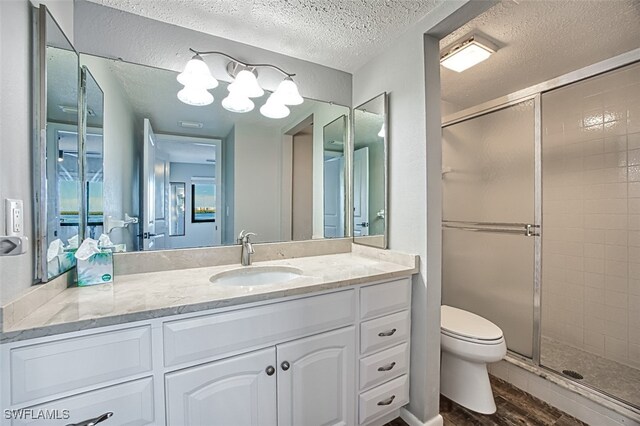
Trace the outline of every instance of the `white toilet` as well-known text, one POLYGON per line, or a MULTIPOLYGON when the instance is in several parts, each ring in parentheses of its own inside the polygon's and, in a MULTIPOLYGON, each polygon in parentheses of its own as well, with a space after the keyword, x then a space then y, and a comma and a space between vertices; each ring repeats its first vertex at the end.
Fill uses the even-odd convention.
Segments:
POLYGON ((505 356, 507 349, 502 330, 497 326, 483 317, 461 309, 443 305, 441 311, 441 393, 448 398, 465 407, 474 411, 485 414, 493 414, 496 409, 487 369, 487 363, 497 362, 505 356))

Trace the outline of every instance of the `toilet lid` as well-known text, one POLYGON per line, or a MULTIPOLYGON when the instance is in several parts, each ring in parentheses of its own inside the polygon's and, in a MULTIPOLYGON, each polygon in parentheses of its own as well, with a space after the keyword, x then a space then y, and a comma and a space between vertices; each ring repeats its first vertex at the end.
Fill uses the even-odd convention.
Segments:
POLYGON ((449 306, 443 305, 441 308, 441 329, 451 334, 479 340, 497 340, 503 337, 502 330, 497 326, 488 320, 480 316, 467 311, 449 306))

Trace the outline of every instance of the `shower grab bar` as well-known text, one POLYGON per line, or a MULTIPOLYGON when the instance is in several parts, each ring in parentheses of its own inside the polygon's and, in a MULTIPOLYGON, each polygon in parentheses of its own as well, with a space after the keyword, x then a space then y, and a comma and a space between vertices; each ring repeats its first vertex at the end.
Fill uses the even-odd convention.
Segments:
POLYGON ((465 230, 475 232, 480 232, 499 233, 519 235, 530 236, 540 236, 540 225, 521 223, 509 223, 487 222, 475 222, 453 221, 448 221, 444 220, 442 226, 445 228, 465 230))

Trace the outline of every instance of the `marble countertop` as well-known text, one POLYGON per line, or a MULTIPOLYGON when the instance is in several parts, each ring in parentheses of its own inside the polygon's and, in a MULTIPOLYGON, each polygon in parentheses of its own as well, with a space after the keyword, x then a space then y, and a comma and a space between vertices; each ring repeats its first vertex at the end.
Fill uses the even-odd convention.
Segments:
POLYGON ((86 287, 72 287, 66 289, 20 321, 3 330, 0 341, 4 343, 111 325, 268 300, 351 286, 375 280, 383 280, 409 276, 418 272, 416 257, 407 255, 392 256, 392 252, 386 251, 386 255, 377 257, 355 252, 259 262, 255 262, 253 266, 291 266, 302 270, 303 276, 279 284, 265 284, 250 287, 212 284, 209 280, 212 275, 232 269, 242 268, 237 264, 115 276, 115 283, 86 287))

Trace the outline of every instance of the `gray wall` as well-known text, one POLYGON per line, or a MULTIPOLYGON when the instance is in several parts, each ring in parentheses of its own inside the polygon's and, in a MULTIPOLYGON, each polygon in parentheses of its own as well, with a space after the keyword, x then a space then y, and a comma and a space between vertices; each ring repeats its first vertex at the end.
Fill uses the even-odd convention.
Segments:
MULTIPOLYGON (((0 172, 0 200, 2 204, 0 211, 0 228, 4 234, 4 198, 21 198, 24 202, 25 233, 31 243, 27 254, 13 257, 0 257, 0 303, 5 303, 29 288, 33 280, 33 225, 31 155, 32 136, 31 81, 31 6, 28 0, 0 1, 0 172)), ((73 3, 69 1, 42 1, 51 8, 54 16, 69 36, 73 36, 73 3)))
POLYGON ((225 219, 222 223, 222 244, 235 244, 237 235, 234 234, 235 196, 234 192, 235 188, 235 181, 234 177, 235 169, 235 126, 222 141, 222 159, 223 163, 222 167, 223 183, 223 212, 221 212, 225 219))
POLYGON ((214 239, 215 227, 220 224, 211 222, 195 223, 191 223, 192 207, 192 201, 191 178, 195 176, 198 177, 215 177, 215 166, 205 164, 175 163, 172 162, 170 166, 170 182, 181 182, 185 184, 185 236, 169 236, 169 248, 183 248, 209 246, 214 245, 214 239))
POLYGON ((358 105, 385 91, 390 94, 389 103, 389 247, 394 250, 418 254, 420 258, 420 274, 413 279, 411 366, 411 401, 408 410, 422 422, 434 421, 439 411, 439 386, 441 270, 441 156, 439 52, 439 39, 491 6, 492 2, 447 1, 443 3, 397 40, 395 44, 355 72, 353 78, 353 106, 358 105))
MULTIPOLYGON (((76 47, 79 51, 113 58, 121 58, 126 61, 181 72, 192 54, 188 51, 189 47, 200 50, 220 50, 244 60, 255 63, 272 63, 281 67, 289 72, 297 74, 295 78, 300 88, 301 95, 309 98, 334 102, 341 105, 351 105, 351 75, 348 73, 233 41, 142 17, 82 0, 76 0, 75 5, 75 21, 76 47)), ((228 60, 220 57, 212 56, 207 59, 214 77, 222 81, 230 81, 225 69, 228 60)), ((283 76, 274 70, 265 69, 260 71, 259 81, 264 89, 275 90, 283 76)))

